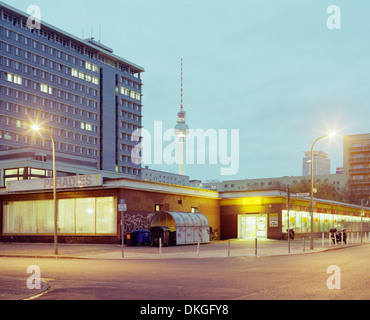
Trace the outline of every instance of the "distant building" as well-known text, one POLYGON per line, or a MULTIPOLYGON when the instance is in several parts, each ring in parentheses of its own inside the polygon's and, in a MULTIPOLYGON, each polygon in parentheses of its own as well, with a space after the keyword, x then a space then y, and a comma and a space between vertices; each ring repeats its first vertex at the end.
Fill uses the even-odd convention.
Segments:
POLYGON ((344 173, 343 168, 344 167, 337 167, 336 170, 336 174, 343 174, 344 173))
POLYGON ((370 133, 367 134, 362 134, 345 136, 343 140, 343 170, 348 179, 352 197, 354 202, 360 203, 362 199, 370 200, 370 133))
POLYGON ((189 182, 189 186, 195 188, 201 189, 203 188, 203 184, 201 180, 190 180, 189 182))
POLYGON ((203 182, 203 189, 211 190, 216 191, 222 191, 223 189, 223 182, 218 180, 206 180, 206 182, 203 182))
MULTIPOLYGON (((303 182, 304 180, 309 181, 311 180, 310 177, 304 176, 283 176, 285 177, 270 178, 256 179, 234 180, 223 181, 223 191, 241 191, 262 190, 281 189, 285 189, 288 187, 292 187, 296 184, 303 182)), ((337 191, 344 187, 347 181, 346 176, 342 174, 329 174, 327 175, 315 175, 314 178, 315 183, 319 184, 322 183, 326 183, 335 187, 337 191)))
POLYGON ((189 176, 184 176, 186 175, 172 173, 163 171, 153 170, 147 166, 141 170, 141 180, 155 182, 164 183, 183 186, 189 186, 189 176))
MULTIPOLYGON (((314 175, 323 175, 330 174, 330 159, 328 159, 328 154, 321 151, 314 151, 313 155, 314 171, 313 170, 314 175)), ((303 176, 310 176, 311 174, 311 151, 307 151, 306 153, 305 151, 305 156, 303 159, 303 176)))

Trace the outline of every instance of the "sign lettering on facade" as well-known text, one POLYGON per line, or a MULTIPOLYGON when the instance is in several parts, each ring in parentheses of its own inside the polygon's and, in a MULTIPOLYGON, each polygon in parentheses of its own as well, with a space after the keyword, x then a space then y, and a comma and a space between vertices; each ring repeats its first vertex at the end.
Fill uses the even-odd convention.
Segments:
POLYGON ((272 227, 278 227, 278 216, 280 215, 276 214, 270 214, 269 217, 269 226, 272 227))
MULTIPOLYGON (((99 186, 103 186, 103 180, 101 174, 94 174, 90 175, 83 175, 60 177, 56 177, 56 189, 79 188, 99 186)), ((32 190, 46 190, 53 189, 53 178, 47 178, 43 179, 30 180, 14 181, 10 181, 6 183, 6 188, 7 192, 23 191, 32 190)))

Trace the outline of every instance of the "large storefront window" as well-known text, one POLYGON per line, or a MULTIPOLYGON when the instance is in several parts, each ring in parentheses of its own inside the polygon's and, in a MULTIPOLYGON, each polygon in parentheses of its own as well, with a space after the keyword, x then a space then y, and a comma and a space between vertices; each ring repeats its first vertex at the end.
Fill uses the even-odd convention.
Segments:
MULTIPOLYGON (((314 212, 314 232, 329 232, 330 228, 345 229, 350 232, 359 231, 361 230, 361 217, 357 216, 342 215, 326 213, 320 213, 314 212)), ((289 227, 294 229, 296 233, 307 233, 311 232, 311 220, 309 212, 296 212, 292 210, 289 213, 289 227)), ((282 215, 283 223, 282 232, 285 233, 288 228, 287 221, 288 217, 287 210, 283 210, 282 215)), ((370 217, 363 217, 362 222, 362 230, 365 231, 370 230, 370 217)))
MULTIPOLYGON (((297 222, 296 216, 296 212, 292 210, 290 210, 289 213, 289 228, 292 229, 294 228, 295 232, 299 233, 301 232, 300 223, 300 216, 298 215, 299 224, 297 226, 296 222, 297 222)), ((288 214, 287 210, 283 210, 282 215, 282 232, 287 232, 288 226, 288 214)))
POLYGON ((34 203, 34 207, 37 206, 37 214, 38 212, 37 221, 37 231, 35 232, 42 234, 42 233, 47 234, 52 233, 54 229, 54 215, 53 208, 54 204, 53 201, 46 200, 43 200, 39 201, 35 201, 34 203), (52 225, 51 226, 50 221, 52 221, 52 225))
POLYGON ((59 230, 60 233, 71 234, 76 233, 75 222, 76 224, 75 217, 75 199, 65 199, 61 200, 58 200, 58 227, 60 231, 59 230))
POLYGON ((96 215, 97 227, 96 232, 99 233, 106 233, 111 234, 116 233, 116 223, 112 224, 111 221, 116 221, 115 218, 116 217, 114 207, 115 209, 115 202, 113 197, 109 197, 111 198, 96 198, 96 215))
MULTIPOLYGON (((100 197, 96 198, 64 199, 58 200, 58 230, 60 234, 116 234, 116 202, 114 197, 100 197)), ((54 229, 54 223, 53 200, 38 200, 36 201, 22 201, 8 202, 4 203, 3 212, 3 234, 52 234, 54 229)))
POLYGON ((86 234, 95 233, 95 219, 96 216, 95 211, 95 199, 93 198, 86 198, 81 199, 76 199, 76 210, 79 214, 76 215, 76 233, 79 234, 86 234))

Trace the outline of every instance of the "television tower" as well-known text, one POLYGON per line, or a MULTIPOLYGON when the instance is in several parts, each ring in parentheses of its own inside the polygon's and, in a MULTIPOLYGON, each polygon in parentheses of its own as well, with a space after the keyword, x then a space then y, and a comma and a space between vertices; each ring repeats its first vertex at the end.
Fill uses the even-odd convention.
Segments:
POLYGON ((186 123, 186 118, 185 120, 186 113, 183 109, 183 60, 181 57, 181 104, 180 111, 178 114, 177 124, 175 127, 175 134, 178 138, 179 142, 179 174, 181 175, 185 175, 185 142, 189 129, 188 125, 186 123))

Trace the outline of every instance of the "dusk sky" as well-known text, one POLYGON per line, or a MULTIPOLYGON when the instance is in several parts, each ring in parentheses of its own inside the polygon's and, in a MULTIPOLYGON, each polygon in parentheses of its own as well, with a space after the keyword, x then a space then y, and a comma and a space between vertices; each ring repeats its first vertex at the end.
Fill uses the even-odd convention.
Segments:
MULTIPOLYGON (((13 0, 4 2, 22 11, 32 4, 41 8, 41 20, 78 37, 91 38, 91 30, 96 39, 100 38, 99 28, 101 24, 101 42, 113 49, 115 54, 144 68, 143 81, 143 127, 152 131, 154 121, 163 121, 163 130, 175 127, 180 104, 180 62, 184 60, 184 107, 189 127, 195 129, 229 129, 235 129, 239 130, 240 163, 238 173, 230 176, 220 175, 220 165, 187 165, 185 171, 192 179, 217 179, 224 180, 261 178, 302 175, 302 159, 314 140, 329 131, 336 130, 340 136, 332 140, 328 138, 317 144, 317 148, 329 153, 332 173, 343 164, 343 135, 368 133, 370 110, 370 2, 366 0, 229 0, 153 0, 87 1, 13 0), (326 12, 329 5, 337 5, 341 11, 341 29, 329 30, 326 20, 332 15, 326 12)), ((177 173, 177 165, 150 165, 150 168, 177 173)))

